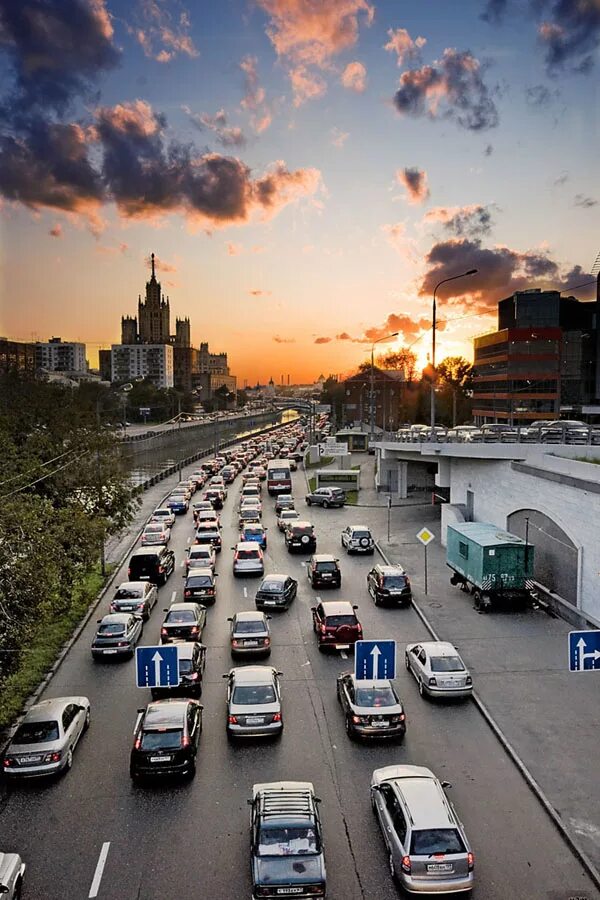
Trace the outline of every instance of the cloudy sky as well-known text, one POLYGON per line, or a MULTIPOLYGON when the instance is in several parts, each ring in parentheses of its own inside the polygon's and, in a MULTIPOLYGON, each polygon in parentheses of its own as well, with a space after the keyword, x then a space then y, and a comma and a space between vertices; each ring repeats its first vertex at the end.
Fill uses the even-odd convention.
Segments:
POLYGON ((2 221, 1 334, 18 339, 61 337, 87 342, 93 363, 98 348, 119 340, 121 313, 135 314, 153 250, 173 314, 190 316, 194 344, 207 339, 214 351, 228 350, 233 372, 251 382, 290 374, 292 381, 314 380, 320 373, 348 373, 369 354, 371 341, 394 330, 402 334, 391 346, 412 345, 424 364, 430 341, 431 292, 437 281, 474 267, 478 274, 440 290, 438 356, 471 352, 471 337, 494 327, 495 301, 523 287, 569 287, 587 281, 600 244, 599 118, 600 0, 158 0, 0 0, 0 197, 2 221))

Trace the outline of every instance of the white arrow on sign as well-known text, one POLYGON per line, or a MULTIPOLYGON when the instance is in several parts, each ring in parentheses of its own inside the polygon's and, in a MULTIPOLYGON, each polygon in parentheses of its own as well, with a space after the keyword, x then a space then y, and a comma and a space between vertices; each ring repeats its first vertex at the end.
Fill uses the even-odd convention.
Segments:
POLYGON ((381 652, 376 644, 370 654, 373 658, 373 666, 372 671, 374 679, 379 678, 379 657, 381 656, 381 652))
POLYGON ((153 656, 152 655, 152 660, 154 663, 155 672, 154 676, 155 684, 158 685, 160 684, 160 665, 163 660, 163 658, 157 650, 153 656))
POLYGON ((600 651, 594 650, 588 653, 584 652, 587 645, 583 638, 580 638, 577 644, 578 652, 578 670, 583 672, 585 665, 585 659, 591 658, 595 661, 600 658, 600 651))

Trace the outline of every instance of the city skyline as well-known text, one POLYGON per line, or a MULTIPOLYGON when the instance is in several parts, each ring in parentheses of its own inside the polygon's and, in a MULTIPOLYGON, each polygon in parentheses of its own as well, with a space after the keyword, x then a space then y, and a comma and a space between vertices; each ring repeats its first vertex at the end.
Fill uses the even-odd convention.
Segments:
MULTIPOLYGON (((600 27, 598 3, 463 2, 452 9, 442 0, 423 5, 357 0, 235 0, 215 7, 177 0, 67 0, 53 9, 25 0, 2 11, 5 123, 0 134, 0 191, 3 225, 1 333, 13 339, 60 337, 85 342, 93 365, 99 349, 120 340, 120 314, 133 309, 153 251, 158 275, 179 316, 191 318, 193 342, 226 351, 239 383, 286 379, 302 384, 333 372, 347 375, 369 356, 372 340, 397 330, 400 337, 378 349, 412 346, 422 366, 429 352, 432 289, 439 280, 475 267, 479 273, 439 292, 437 360, 460 353, 472 359, 472 337, 495 328, 496 302, 516 290, 537 287, 564 290, 587 281, 598 250, 597 141, 594 109, 600 27)), ((595 296, 591 286, 575 293, 583 300, 595 296)))

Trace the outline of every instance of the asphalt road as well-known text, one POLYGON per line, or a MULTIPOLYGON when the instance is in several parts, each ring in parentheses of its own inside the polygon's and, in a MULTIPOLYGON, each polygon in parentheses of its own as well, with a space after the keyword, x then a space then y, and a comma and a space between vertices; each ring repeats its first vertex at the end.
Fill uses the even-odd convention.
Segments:
MULTIPOLYGON (((222 513, 224 549, 218 561, 218 596, 202 638, 209 650, 204 691, 204 728, 195 781, 134 787, 127 772, 136 710, 150 700, 149 693, 134 687, 134 662, 94 664, 89 649, 96 619, 86 628, 55 677, 46 695, 86 694, 92 702, 92 724, 76 752, 72 771, 59 781, 3 787, 0 805, 0 847, 19 851, 28 865, 24 897, 37 900, 74 900, 96 896, 105 900, 236 900, 250 897, 247 800, 254 782, 286 778, 313 781, 322 804, 330 900, 390 899, 398 896, 389 876, 382 840, 369 805, 369 774, 378 766, 402 762, 425 765, 454 785, 450 792, 476 853, 477 900, 567 900, 571 897, 596 898, 597 892, 471 703, 451 705, 422 701, 412 678, 401 668, 396 682, 408 715, 405 744, 358 745, 348 741, 335 695, 335 675, 352 667, 352 660, 318 653, 309 614, 316 595, 305 577, 304 557, 288 555, 275 523, 272 499, 263 491, 264 521, 269 527, 267 572, 289 572, 300 580, 299 596, 289 611, 273 616, 271 664, 283 671, 285 734, 280 742, 229 745, 225 732, 225 685, 220 675, 230 668, 227 615, 252 607, 257 579, 233 579, 230 548, 236 541, 238 478, 222 513), (100 880, 94 878, 103 849, 107 856, 100 880)), ((343 588, 330 596, 357 602, 366 637, 394 637, 401 643, 428 637, 414 610, 376 610, 365 589, 365 576, 373 559, 346 556, 339 543, 340 528, 354 519, 353 511, 310 509, 310 517, 315 522, 320 551, 339 552, 342 562, 343 588)), ((179 564, 144 630, 143 644, 157 643, 164 608, 175 598, 182 599, 181 561, 193 533, 191 514, 178 518, 171 541, 179 564)), ((304 473, 294 475, 297 507, 303 509, 304 473)))

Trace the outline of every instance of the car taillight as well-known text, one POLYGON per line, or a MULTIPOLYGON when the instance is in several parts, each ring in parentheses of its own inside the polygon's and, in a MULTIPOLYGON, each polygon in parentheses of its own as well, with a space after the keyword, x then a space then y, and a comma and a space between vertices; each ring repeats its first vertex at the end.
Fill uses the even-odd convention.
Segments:
POLYGON ((265 646, 269 646, 270 644, 270 638, 268 637, 267 636, 264 640, 264 644, 265 646))
POLYGON ((404 713, 397 715, 391 717, 390 719, 391 723, 396 724, 405 720, 406 717, 404 713))
POLYGON ((431 686, 437 686, 437 679, 434 677, 430 677, 428 680, 428 684, 431 686))
POLYGON ((181 745, 182 748, 186 748, 186 747, 190 746, 190 739, 187 735, 183 735, 185 736, 182 736, 181 745))
POLYGON ((199 675, 198 674, 197 672, 193 672, 195 673, 191 673, 188 677, 189 680, 194 681, 198 680, 199 675))
POLYGON ((131 567, 128 567, 128 576, 131 576, 131 567))
POLYGON ((3 766, 6 768, 15 765, 15 760, 9 757, 5 757, 3 760, 3 766))
POLYGON ((406 856, 402 857, 401 866, 402 871, 410 875, 411 869, 411 863, 410 856, 406 856))
POLYGON ((125 641, 119 641, 117 645, 117 646, 122 647, 127 646, 129 642, 125 641))
POLYGON ((141 736, 138 736, 135 741, 134 744, 134 748, 135 750, 139 750, 141 746, 141 736))
POLYGON ((240 642, 238 640, 234 639, 233 641, 232 639, 232 647, 238 647, 240 642))
POLYGON ((466 678, 466 684, 468 685, 472 685, 472 678, 469 674, 466 678))
POLYGON ((168 635, 168 629, 163 627, 162 629, 161 627, 161 635, 165 635, 164 636, 168 635))
POLYGON ((192 595, 191 589, 190 591, 189 589, 184 591, 184 596, 189 597, 192 595))
POLYGON ((190 629, 190 633, 193 634, 191 635, 198 634, 200 630, 198 626, 195 626, 190 629))
POLYGON ((59 762, 61 758, 61 754, 60 750, 55 752, 47 753, 44 759, 44 763, 52 763, 59 762))
POLYGON ((467 853, 468 871, 473 871, 474 867, 474 854, 471 852, 467 853))
POLYGON ((231 724, 235 725, 239 723, 238 722, 237 717, 233 715, 229 715, 228 718, 228 723, 231 724))
POLYGON ((158 568, 158 572, 159 574, 163 574, 164 572, 164 568, 161 564, 158 568))
POLYGON ((145 602, 143 601, 139 603, 138 603, 136 608, 139 610, 144 608, 145 602))
POLYGON ((352 717, 352 721, 356 724, 368 724, 369 722, 369 717, 353 715, 352 717))
POLYGON ((274 722, 278 722, 281 721, 281 713, 275 713, 273 716, 273 720, 274 722))

